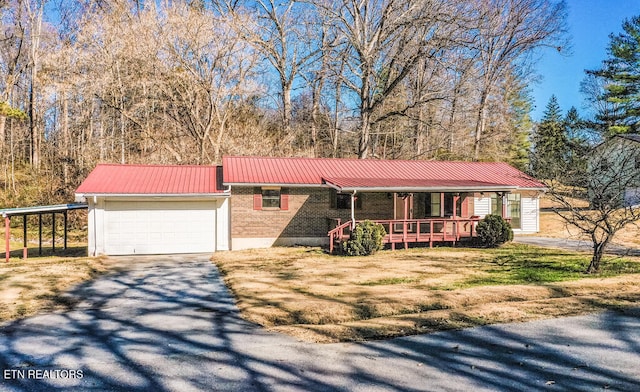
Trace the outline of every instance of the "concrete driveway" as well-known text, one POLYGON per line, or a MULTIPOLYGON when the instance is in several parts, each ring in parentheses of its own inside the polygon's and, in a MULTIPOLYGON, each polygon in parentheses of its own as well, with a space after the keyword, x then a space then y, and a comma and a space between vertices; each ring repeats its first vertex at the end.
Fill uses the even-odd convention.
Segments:
POLYGON ((215 267, 203 256, 119 258, 120 268, 74 291, 83 300, 75 310, 63 313, 46 314, 14 322, 0 327, 0 391, 217 391, 438 391, 609 390, 632 391, 640 389, 640 311, 626 314, 608 313, 527 323, 478 328, 360 344, 314 344, 299 342, 286 336, 267 332, 241 319, 215 267))

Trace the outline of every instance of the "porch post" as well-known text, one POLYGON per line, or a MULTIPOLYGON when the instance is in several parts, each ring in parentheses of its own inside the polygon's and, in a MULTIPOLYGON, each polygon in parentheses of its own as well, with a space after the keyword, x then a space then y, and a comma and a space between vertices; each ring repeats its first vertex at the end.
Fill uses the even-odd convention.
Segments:
POLYGON ((503 219, 506 219, 507 217, 507 201, 508 199, 507 194, 509 193, 505 192, 503 193, 502 194, 502 215, 503 219))
POLYGON ((355 196, 357 191, 355 189, 351 195, 351 213, 352 229, 355 228, 356 223, 355 220, 355 204, 356 200, 355 196))
POLYGON ((6 215, 5 216, 5 262, 9 262, 10 254, 10 217, 6 215))
POLYGON ((409 195, 408 195, 403 199, 404 207, 404 220, 410 219, 409 218, 409 195))
POLYGON ((455 193, 453 197, 453 218, 455 219, 457 215, 457 203, 460 198, 460 194, 459 193, 455 193))

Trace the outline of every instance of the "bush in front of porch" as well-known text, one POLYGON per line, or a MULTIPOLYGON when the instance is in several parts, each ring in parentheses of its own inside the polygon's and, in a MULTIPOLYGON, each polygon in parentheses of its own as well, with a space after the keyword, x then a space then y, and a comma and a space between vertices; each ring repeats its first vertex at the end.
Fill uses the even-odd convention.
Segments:
POLYGON ((385 228, 381 225, 368 220, 358 223, 357 223, 350 236, 348 241, 343 242, 342 246, 344 254, 351 256, 364 256, 373 254, 384 247, 383 240, 386 234, 385 228))
POLYGON ((499 215, 490 214, 485 216, 485 218, 478 223, 477 230, 478 239, 483 246, 493 248, 498 246, 513 239, 513 231, 510 224, 499 215))

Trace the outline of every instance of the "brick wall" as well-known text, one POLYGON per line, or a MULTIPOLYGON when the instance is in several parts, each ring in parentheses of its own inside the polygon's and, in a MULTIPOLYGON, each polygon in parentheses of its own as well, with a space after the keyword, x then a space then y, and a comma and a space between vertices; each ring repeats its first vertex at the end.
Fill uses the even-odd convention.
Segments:
MULTIPOLYGON (((331 218, 340 218, 344 221, 350 219, 350 210, 339 210, 331 207, 331 190, 326 188, 288 188, 289 194, 289 210, 253 210, 253 203, 254 187, 233 187, 231 193, 231 228, 232 238, 280 238, 303 237, 326 237, 330 227, 331 218)), ((355 211, 356 219, 393 219, 393 198, 389 198, 386 193, 367 193, 358 195, 362 200, 362 208, 355 211)))
MULTIPOLYGON (((288 188, 289 196, 289 203, 288 210, 253 210, 254 187, 233 187, 231 193, 231 230, 232 238, 277 238, 314 237, 325 238, 331 227, 333 218, 340 218, 343 222, 350 219, 350 210, 342 210, 331 208, 332 191, 327 188, 288 188)), ((394 219, 394 205, 393 196, 389 197, 387 193, 365 193, 357 195, 361 200, 362 208, 355 211, 356 219, 360 220, 369 219, 394 219)), ((414 218, 424 218, 425 195, 417 192, 414 196, 414 218)), ((467 217, 473 214, 473 197, 470 193, 466 199, 469 204, 467 217)))

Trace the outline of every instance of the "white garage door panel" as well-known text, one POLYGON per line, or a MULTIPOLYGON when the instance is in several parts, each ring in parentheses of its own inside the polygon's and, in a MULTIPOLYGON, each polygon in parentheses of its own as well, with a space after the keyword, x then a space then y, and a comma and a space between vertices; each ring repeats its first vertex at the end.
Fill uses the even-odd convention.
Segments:
POLYGON ((193 201, 189 202, 179 201, 144 201, 140 202, 106 201, 105 208, 105 253, 113 255, 136 254, 160 254, 213 252, 215 248, 216 208, 216 201, 193 201))

